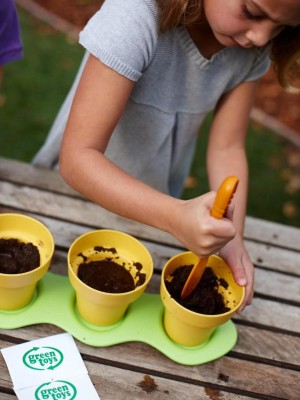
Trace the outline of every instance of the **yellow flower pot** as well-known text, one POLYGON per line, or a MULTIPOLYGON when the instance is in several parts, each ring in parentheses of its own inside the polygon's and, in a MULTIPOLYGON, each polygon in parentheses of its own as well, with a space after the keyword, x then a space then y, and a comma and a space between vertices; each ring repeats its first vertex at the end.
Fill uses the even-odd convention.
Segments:
POLYGON ((40 256, 40 267, 26 273, 18 274, 0 274, 0 310, 12 311, 22 308, 28 304, 32 298, 37 283, 46 273, 50 265, 54 250, 54 240, 49 230, 40 222, 30 217, 19 214, 0 214, 0 239, 17 239, 25 243, 31 243, 38 248, 40 256))
POLYGON ((217 276, 226 280, 229 285, 227 290, 221 286, 219 290, 222 294, 227 305, 231 309, 227 313, 216 315, 206 315, 193 312, 180 305, 170 295, 165 286, 165 279, 171 275, 180 266, 196 264, 197 258, 192 252, 185 252, 171 258, 166 264, 162 272, 161 287, 160 291, 162 300, 165 307, 164 321, 164 325, 167 335, 175 342, 184 346, 197 346, 205 342, 211 335, 217 326, 221 325, 231 319, 234 314, 242 303, 245 295, 245 288, 241 287, 235 283, 231 270, 224 260, 219 257, 214 255, 209 258, 207 266, 211 267, 217 276))
POLYGON ((79 237, 70 247, 68 255, 68 269, 70 281, 76 292, 76 296, 77 308, 80 315, 84 320, 91 324, 99 326, 108 326, 116 323, 121 319, 129 305, 140 297, 144 291, 152 276, 153 272, 153 263, 151 255, 144 245, 130 235, 121 232, 110 230, 99 230, 90 232, 79 237), (144 284, 129 292, 123 293, 108 293, 95 290, 84 283, 78 278, 77 274, 79 266, 83 261, 83 257, 79 254, 83 254, 90 261, 103 260, 109 257, 119 264, 124 266, 131 274, 136 282, 136 270, 134 263, 139 262, 143 267, 140 272, 146 274, 146 278, 144 284), (95 253, 94 246, 100 246, 106 249, 116 249, 117 255, 112 251, 102 251, 95 253))

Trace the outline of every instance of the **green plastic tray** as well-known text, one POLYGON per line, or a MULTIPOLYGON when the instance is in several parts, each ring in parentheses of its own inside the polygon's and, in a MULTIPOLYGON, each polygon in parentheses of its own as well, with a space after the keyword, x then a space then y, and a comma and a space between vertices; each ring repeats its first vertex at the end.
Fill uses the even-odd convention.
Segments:
POLYGON ((75 303, 75 292, 70 283, 68 277, 59 276, 48 272, 38 284, 35 295, 29 304, 22 309, 15 311, 0 311, 0 329, 14 329, 34 324, 45 323, 53 324, 67 331, 80 341, 86 344, 97 347, 109 346, 121 343, 139 341, 152 346, 175 362, 187 365, 199 365, 220 358, 233 348, 237 340, 237 331, 233 322, 229 321, 217 328, 208 341, 197 347, 186 347, 178 345, 169 338, 165 332, 163 324, 164 307, 159 295, 145 293, 136 301, 130 305, 124 317, 117 324, 106 327, 97 327, 86 322, 79 316, 75 303))

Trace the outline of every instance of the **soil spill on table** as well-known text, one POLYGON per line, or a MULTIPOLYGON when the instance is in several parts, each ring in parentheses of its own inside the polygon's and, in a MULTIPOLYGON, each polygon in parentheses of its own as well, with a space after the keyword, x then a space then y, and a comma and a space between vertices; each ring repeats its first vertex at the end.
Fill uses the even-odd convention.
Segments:
POLYGON ((208 388, 205 388, 205 393, 207 394, 210 399, 211 400, 220 400, 224 397, 223 394, 216 390, 208 388))
POLYGON ((229 376, 225 375, 226 374, 219 373, 218 378, 218 380, 220 380, 227 383, 229 380, 229 376))
POLYGON ((144 379, 140 382, 138 384, 139 387, 144 391, 149 394, 150 394, 156 391, 158 386, 155 382, 153 378, 152 378, 148 375, 144 375, 144 379))

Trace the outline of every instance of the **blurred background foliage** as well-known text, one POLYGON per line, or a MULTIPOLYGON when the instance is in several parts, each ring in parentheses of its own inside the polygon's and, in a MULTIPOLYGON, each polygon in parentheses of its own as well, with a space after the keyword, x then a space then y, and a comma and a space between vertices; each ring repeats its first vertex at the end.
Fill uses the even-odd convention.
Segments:
MULTIPOLYGON (((80 45, 19 9, 19 13, 24 49, 24 59, 6 66, 0 96, 0 156, 29 162, 43 143, 51 125, 72 83, 83 55, 84 51, 80 45)), ((248 209, 247 214, 255 217, 300 227, 300 213, 298 207, 300 203, 300 150, 275 134, 251 122, 249 129, 246 146, 249 163, 250 175, 248 209)), ((205 162, 205 155, 208 138, 208 134, 212 116, 209 115, 201 128, 191 174, 187 180, 183 198, 187 199, 201 195, 209 190, 205 162)))

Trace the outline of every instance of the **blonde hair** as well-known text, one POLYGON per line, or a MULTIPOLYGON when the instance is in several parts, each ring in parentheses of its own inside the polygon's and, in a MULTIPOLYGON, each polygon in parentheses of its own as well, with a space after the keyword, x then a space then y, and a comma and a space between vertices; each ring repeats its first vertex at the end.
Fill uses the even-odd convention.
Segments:
POLYGON ((271 56, 280 84, 288 91, 292 93, 300 93, 300 26, 294 27, 287 27, 277 36, 272 40, 271 47, 271 56))
MULTIPOLYGON (((300 26, 295 27, 287 27, 271 41, 271 56, 278 78, 280 84, 288 91, 294 93, 300 93, 300 26)), ((160 13, 160 30, 163 32, 170 28, 180 25, 188 25, 200 21, 203 17, 203 0, 156 0, 160 13)))

